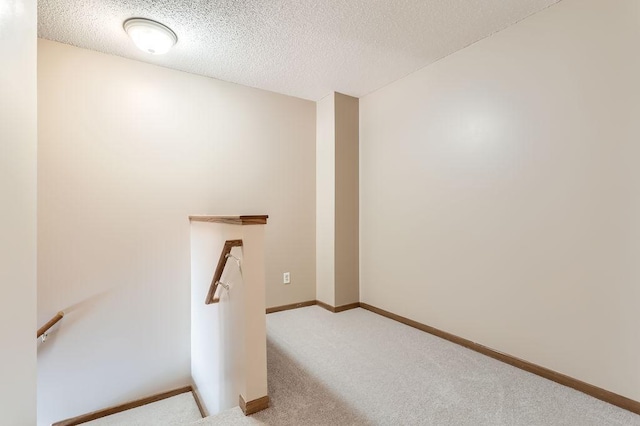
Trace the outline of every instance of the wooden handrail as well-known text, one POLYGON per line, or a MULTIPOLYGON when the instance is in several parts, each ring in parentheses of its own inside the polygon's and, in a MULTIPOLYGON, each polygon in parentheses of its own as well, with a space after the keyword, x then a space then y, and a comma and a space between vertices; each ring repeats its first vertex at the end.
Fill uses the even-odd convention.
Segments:
POLYGON ((242 240, 227 240, 224 245, 215 271, 213 277, 210 287, 209 291, 205 300, 205 304, 211 304, 219 302, 219 298, 215 297, 218 286, 220 280, 228 259, 228 255, 233 247, 240 247, 244 244, 242 240))
POLYGON ((39 338, 64 317, 64 312, 60 311, 44 325, 40 328, 37 331, 37 338, 39 338))

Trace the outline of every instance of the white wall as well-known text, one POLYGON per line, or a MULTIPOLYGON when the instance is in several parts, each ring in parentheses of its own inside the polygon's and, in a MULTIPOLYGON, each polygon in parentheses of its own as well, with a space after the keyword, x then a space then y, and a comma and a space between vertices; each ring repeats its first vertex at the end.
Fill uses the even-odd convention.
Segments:
MULTIPOLYGON (((191 371, 195 387, 208 414, 212 415, 238 405, 238 399, 244 380, 243 362, 244 342, 242 290, 243 282, 240 270, 233 259, 229 259, 221 281, 231 286, 228 292, 222 288, 217 291, 221 301, 216 304, 205 305, 204 301, 209 289, 221 250, 226 240, 242 239, 242 226, 215 223, 191 222, 191 371)), ((243 261, 242 247, 234 247, 230 253, 243 261)))
POLYGON ((3 425, 28 426, 35 424, 36 400, 36 252, 36 75, 36 2, 32 0, 3 0, 0 4, 0 57, 2 61, 0 68, 0 197, 2 204, 0 211, 0 344, 0 415, 3 425))
POLYGON ((246 403, 267 396, 266 324, 265 303, 265 248, 264 243, 265 225, 237 225, 192 221, 191 227, 191 370, 194 384, 209 415, 237 406, 241 395, 246 403), (208 293, 218 261, 226 240, 242 239, 243 246, 232 248, 231 254, 239 260, 239 266, 234 258, 229 258, 219 281, 229 286, 228 290, 221 286, 217 292, 219 303, 205 305, 204 301, 208 293))
POLYGON ((272 306, 315 299, 315 103, 42 40, 39 44, 39 150, 38 319, 40 323, 62 308, 68 312, 59 329, 39 351, 39 422, 43 424, 184 384, 190 379, 190 293, 189 214, 269 214, 266 238, 268 304, 272 306), (293 284, 284 287, 281 275, 290 270, 293 284))
POLYGON ((640 401, 640 341, 637 337, 640 293, 640 168, 637 163, 640 156, 640 1, 567 0, 361 99, 361 300, 640 401))

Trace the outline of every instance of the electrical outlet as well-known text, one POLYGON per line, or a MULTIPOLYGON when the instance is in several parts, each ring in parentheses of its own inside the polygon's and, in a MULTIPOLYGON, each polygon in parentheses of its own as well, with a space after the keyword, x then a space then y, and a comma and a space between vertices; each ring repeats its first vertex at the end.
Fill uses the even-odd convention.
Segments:
POLYGON ((290 274, 289 272, 285 272, 283 275, 283 283, 286 284, 290 284, 290 274))

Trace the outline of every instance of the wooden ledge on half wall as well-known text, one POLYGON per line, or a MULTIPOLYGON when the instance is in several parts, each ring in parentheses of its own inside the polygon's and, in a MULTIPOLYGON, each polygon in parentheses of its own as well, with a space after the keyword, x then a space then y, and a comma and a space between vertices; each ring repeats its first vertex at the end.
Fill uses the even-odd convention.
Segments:
POLYGON ((236 225, 263 225, 267 224, 268 215, 251 215, 229 216, 196 215, 189 216, 190 221, 204 222, 229 224, 236 225))

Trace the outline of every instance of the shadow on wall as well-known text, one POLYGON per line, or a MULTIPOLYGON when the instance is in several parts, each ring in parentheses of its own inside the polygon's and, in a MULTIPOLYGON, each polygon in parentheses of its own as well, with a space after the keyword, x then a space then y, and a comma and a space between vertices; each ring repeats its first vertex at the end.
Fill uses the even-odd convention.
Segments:
POLYGON ((369 420, 346 402, 330 391, 301 365, 288 355, 285 350, 269 339, 267 345, 268 379, 268 389, 270 400, 270 408, 254 414, 251 418, 265 424, 280 425, 372 425, 369 420))

